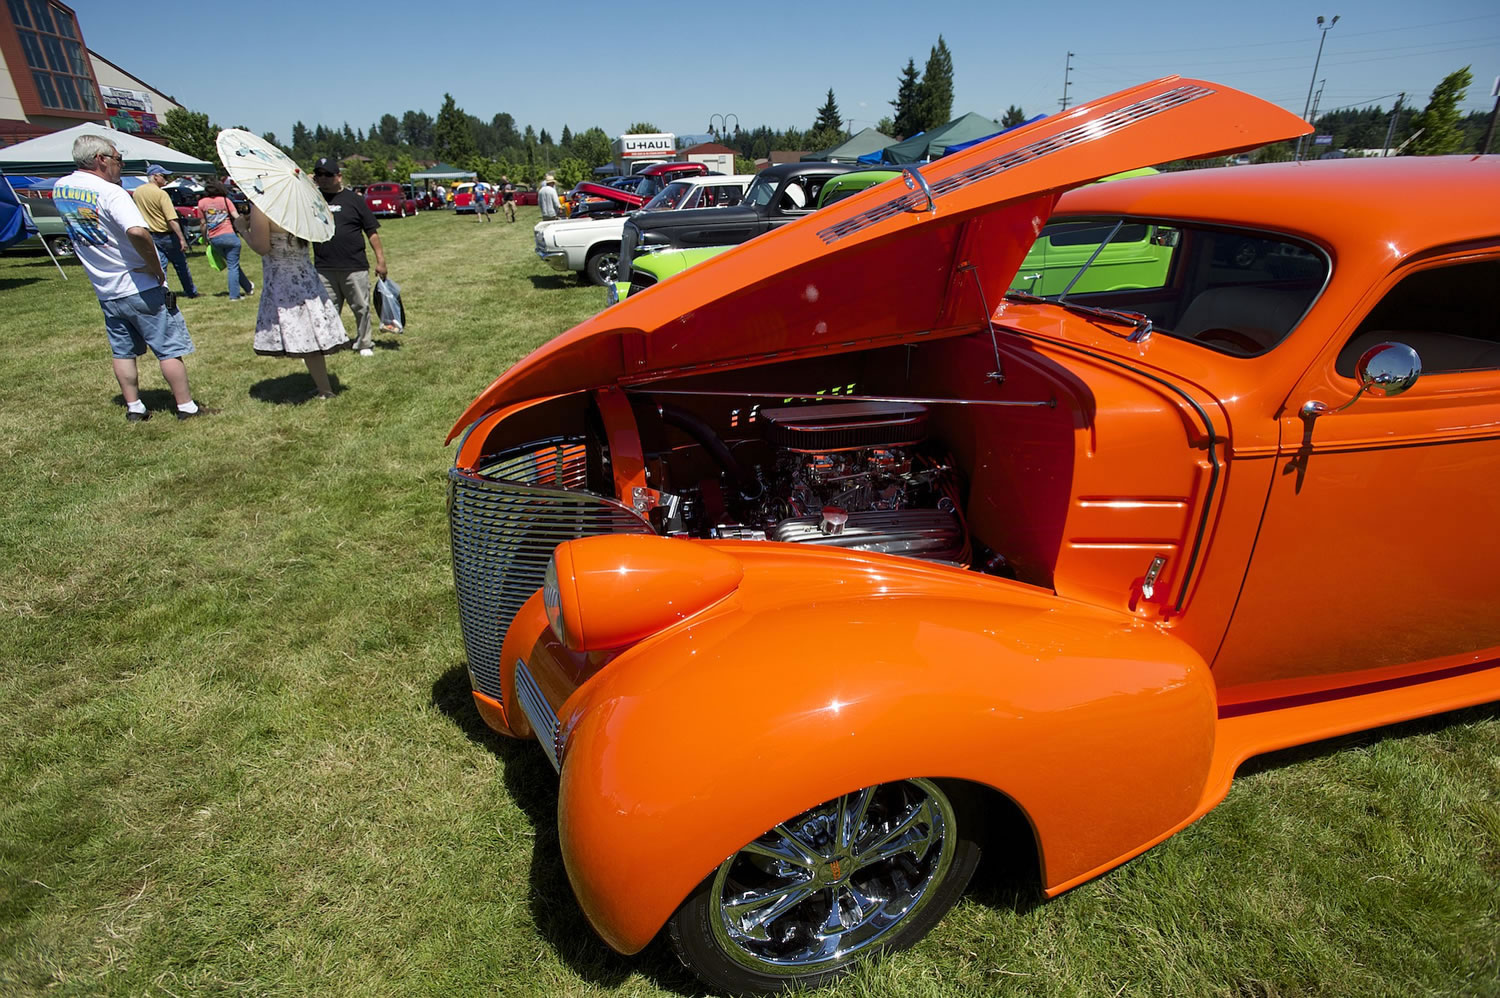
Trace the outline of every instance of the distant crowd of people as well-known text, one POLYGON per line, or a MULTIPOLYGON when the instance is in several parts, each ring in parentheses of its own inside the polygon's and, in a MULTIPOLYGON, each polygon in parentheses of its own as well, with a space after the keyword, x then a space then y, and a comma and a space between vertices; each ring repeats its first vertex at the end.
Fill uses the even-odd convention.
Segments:
MULTIPOLYGON (((194 399, 183 357, 195 351, 186 321, 166 283, 166 264, 174 266, 187 299, 199 294, 186 260, 187 240, 171 200, 162 189, 170 180, 169 172, 157 164, 147 167, 147 182, 128 195, 120 185, 123 157, 106 136, 87 134, 76 139, 71 150, 76 170, 56 183, 53 198, 103 311, 113 367, 131 424, 151 417, 139 394, 137 359, 152 352, 173 395, 176 418, 183 420, 217 412, 194 399)), ((253 339, 256 354, 301 358, 312 377, 318 398, 333 398, 324 357, 351 346, 362 356, 373 357, 367 241, 374 252, 377 277, 387 278, 388 267, 376 220, 361 196, 343 186, 339 164, 326 158, 317 161, 312 174, 334 220, 333 237, 314 244, 310 261, 307 241, 284 230, 252 205, 242 214, 221 183, 209 180, 198 203, 206 242, 222 256, 232 301, 257 290, 239 266, 242 239, 263 258, 263 283, 253 339), (356 321, 356 338, 351 342, 339 317, 346 302, 356 321)))

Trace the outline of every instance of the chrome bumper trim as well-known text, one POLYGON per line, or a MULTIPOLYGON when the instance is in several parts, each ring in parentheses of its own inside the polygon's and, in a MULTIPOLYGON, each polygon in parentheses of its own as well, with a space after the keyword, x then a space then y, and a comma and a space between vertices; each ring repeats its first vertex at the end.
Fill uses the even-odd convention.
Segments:
POLYGON ((560 724, 556 715, 542 694, 525 662, 518 658, 515 671, 515 688, 520 707, 532 726, 536 738, 556 771, 560 772, 560 755, 559 750, 560 724))

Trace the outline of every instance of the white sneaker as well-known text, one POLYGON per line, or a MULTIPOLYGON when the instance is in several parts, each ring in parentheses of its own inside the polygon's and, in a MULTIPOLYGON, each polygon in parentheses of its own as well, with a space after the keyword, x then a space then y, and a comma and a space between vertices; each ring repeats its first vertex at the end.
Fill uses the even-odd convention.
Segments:
POLYGON ((359 355, 365 357, 373 357, 374 353, 373 349, 369 348, 364 348, 359 351, 359 355))

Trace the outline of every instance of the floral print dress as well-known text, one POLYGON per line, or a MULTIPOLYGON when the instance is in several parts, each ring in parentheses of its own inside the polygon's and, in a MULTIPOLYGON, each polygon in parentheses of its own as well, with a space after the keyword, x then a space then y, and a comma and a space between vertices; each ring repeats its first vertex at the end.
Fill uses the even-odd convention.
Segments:
POLYGON ((340 319, 309 258, 307 244, 289 233, 274 228, 270 235, 270 252, 263 257, 263 285, 253 343, 256 354, 275 356, 299 356, 328 353, 347 347, 350 342, 340 319))

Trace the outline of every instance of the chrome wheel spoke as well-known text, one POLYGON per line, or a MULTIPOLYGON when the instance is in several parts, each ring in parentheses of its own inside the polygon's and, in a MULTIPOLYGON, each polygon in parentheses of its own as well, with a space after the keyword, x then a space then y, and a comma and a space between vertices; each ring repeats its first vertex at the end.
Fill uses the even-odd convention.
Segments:
POLYGON ((922 804, 874 842, 861 848, 857 847, 854 860, 857 869, 910 851, 918 861, 926 854, 927 850, 941 838, 941 826, 929 800, 924 800, 922 804))
POLYGON ((813 894, 813 890, 800 883, 789 886, 782 886, 770 891, 747 894, 735 899, 725 901, 723 907, 734 923, 737 930, 744 935, 759 941, 768 941, 767 925, 813 894))
POLYGON ((875 793, 875 787, 867 787, 856 794, 840 797, 839 810, 838 835, 839 845, 843 848, 853 848, 861 835, 868 810, 875 793))
POLYGON ((813 869, 824 859, 819 853, 807 845, 791 830, 784 823, 776 826, 768 834, 775 837, 775 843, 769 843, 759 840, 750 843, 742 851, 790 863, 804 869, 813 869))

